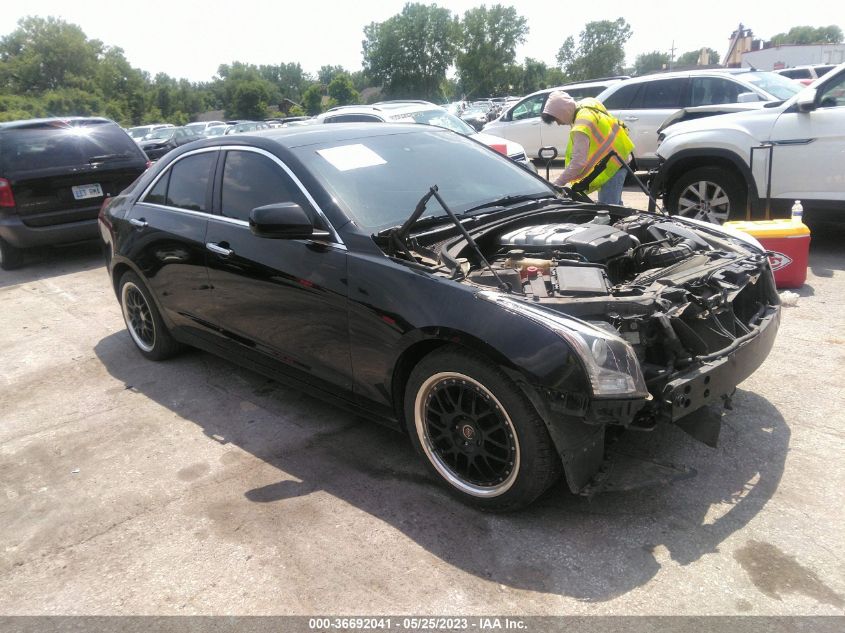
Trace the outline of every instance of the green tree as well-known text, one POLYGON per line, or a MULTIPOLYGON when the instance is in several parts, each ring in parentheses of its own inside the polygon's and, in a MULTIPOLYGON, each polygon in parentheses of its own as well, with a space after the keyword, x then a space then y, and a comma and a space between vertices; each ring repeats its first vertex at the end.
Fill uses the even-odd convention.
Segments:
POLYGON ((349 74, 341 65, 324 65, 317 71, 317 81, 324 86, 328 86, 337 75, 342 74, 349 74))
POLYGON ((98 59, 103 47, 99 40, 89 40, 80 27, 52 17, 44 18, 31 16, 20 19, 16 30, 0 39, 0 80, 4 83, 0 87, 16 94, 39 94, 43 91, 71 87, 90 90, 94 88, 93 78, 96 74, 98 59))
POLYGON ((232 109, 226 115, 232 117, 256 120, 265 118, 271 96, 271 92, 266 81, 251 79, 238 82, 235 88, 232 109))
POLYGON ((391 97, 411 97, 433 99, 439 99, 441 86, 446 78, 446 71, 454 60, 457 41, 456 25, 449 10, 437 6, 409 3, 404 6, 402 12, 381 23, 374 22, 364 27, 363 64, 365 73, 382 85, 384 94, 391 97))
MULTIPOLYGON (((688 66, 697 65, 701 54, 702 49, 699 49, 686 52, 680 55, 674 63, 678 66, 688 66)), ((720 60, 720 56, 718 52, 713 49, 708 47, 704 47, 705 52, 709 53, 709 64, 714 65, 718 64, 720 60)))
POLYGON ((516 47, 524 42, 529 30, 525 18, 517 14, 515 8, 497 4, 488 9, 485 5, 468 10, 461 21, 461 43, 456 62, 459 80, 464 92, 471 97, 489 96, 510 91, 513 74, 510 68, 514 64, 516 57, 516 47))
POLYGON ((657 51, 641 54, 636 57, 634 67, 634 73, 638 76, 661 70, 668 67, 670 61, 668 53, 657 51))
POLYGON ((568 79, 572 81, 583 81, 621 73, 625 55, 624 46, 632 34, 631 28, 625 19, 620 17, 615 20, 607 20, 588 22, 579 36, 579 43, 577 49, 571 36, 566 39, 558 52, 557 60, 568 79))
POLYGON ((548 87, 547 78, 549 69, 545 63, 531 58, 526 58, 524 61, 518 91, 522 94, 527 94, 543 88, 548 87))
POLYGON ((837 44, 843 42, 843 31, 839 26, 833 25, 825 27, 800 26, 792 27, 787 33, 779 33, 772 37, 771 43, 776 46, 785 45, 828 44, 837 44))
POLYGON ((346 72, 336 74, 328 86, 328 95, 332 100, 334 105, 345 105, 357 103, 360 99, 360 95, 355 89, 350 77, 346 72))
POLYGON ((313 116, 319 114, 322 110, 322 91, 319 84, 312 84, 303 92, 302 99, 302 106, 307 114, 313 116))

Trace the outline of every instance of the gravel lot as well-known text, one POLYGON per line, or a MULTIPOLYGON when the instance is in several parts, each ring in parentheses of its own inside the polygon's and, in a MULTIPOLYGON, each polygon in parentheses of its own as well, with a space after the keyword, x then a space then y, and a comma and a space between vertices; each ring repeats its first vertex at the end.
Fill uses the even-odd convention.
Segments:
MULTIPOLYGON (((785 308, 779 340, 765 365, 741 386, 724 423, 720 448, 707 448, 673 427, 622 439, 629 453, 689 465, 698 474, 670 485, 601 495, 591 501, 571 496, 561 484, 525 512, 501 516, 483 514, 456 503, 428 478, 404 437, 202 352, 189 352, 167 363, 149 363, 136 353, 127 335, 96 244, 44 251, 23 270, 0 274, 0 363, 0 614, 671 614, 843 614, 845 606, 845 392, 845 223, 815 224, 809 277, 797 306, 785 308)), ((626 191, 626 202, 644 208, 644 196, 626 191)))

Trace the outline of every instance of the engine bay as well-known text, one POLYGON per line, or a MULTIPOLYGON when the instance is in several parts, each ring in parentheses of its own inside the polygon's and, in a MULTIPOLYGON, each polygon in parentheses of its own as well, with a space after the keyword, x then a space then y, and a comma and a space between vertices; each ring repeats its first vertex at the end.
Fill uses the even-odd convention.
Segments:
POLYGON ((752 336, 762 321, 779 302, 764 253, 735 238, 715 230, 687 225, 673 218, 621 208, 605 209, 595 204, 575 207, 545 209, 515 217, 478 223, 457 237, 453 227, 415 234, 411 243, 414 263, 453 280, 487 290, 497 289, 512 296, 580 319, 618 335, 634 347, 650 392, 658 396, 674 372, 714 359, 752 336))

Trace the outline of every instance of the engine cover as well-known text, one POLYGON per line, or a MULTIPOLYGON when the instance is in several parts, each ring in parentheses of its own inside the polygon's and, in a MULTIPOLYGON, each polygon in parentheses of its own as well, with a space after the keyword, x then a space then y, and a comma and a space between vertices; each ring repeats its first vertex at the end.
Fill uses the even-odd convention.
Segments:
POLYGON ((564 223, 566 224, 550 224, 524 227, 502 234, 499 238, 499 246, 536 247, 577 253, 592 262, 602 261, 623 254, 633 247, 633 240, 628 234, 611 226, 587 223, 583 224, 564 223))

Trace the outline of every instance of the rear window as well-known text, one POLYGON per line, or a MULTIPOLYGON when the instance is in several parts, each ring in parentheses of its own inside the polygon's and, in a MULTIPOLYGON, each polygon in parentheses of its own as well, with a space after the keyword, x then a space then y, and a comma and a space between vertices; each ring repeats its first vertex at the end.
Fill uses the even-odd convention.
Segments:
POLYGON ((120 127, 110 122, 89 122, 81 123, 58 121, 39 124, 31 127, 9 128, 0 131, 0 168, 4 173, 30 171, 95 164, 104 164, 116 162, 146 162, 137 145, 120 127))

